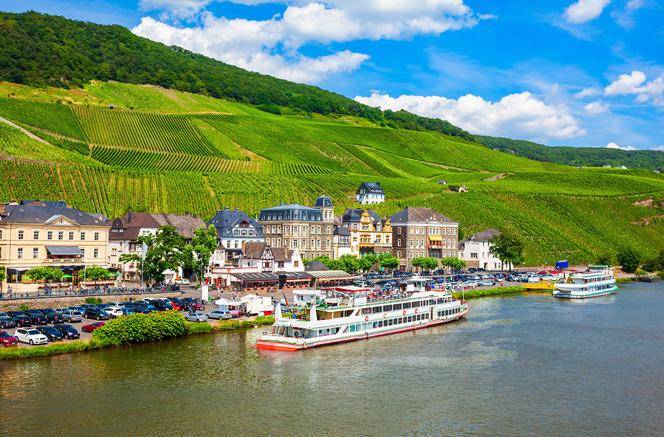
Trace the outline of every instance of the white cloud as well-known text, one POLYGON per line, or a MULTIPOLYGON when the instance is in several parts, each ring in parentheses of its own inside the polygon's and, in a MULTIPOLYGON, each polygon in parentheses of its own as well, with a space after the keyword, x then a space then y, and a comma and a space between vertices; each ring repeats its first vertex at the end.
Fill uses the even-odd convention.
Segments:
POLYGON ((321 81, 329 74, 352 71, 368 59, 367 55, 345 51, 317 58, 306 57, 297 51, 302 45, 313 42, 318 43, 344 42, 360 39, 404 39, 420 34, 440 34, 447 31, 476 26, 482 19, 495 19, 491 14, 475 14, 462 0, 267 0, 228 0, 233 3, 252 5, 271 2, 285 4, 284 13, 267 20, 228 19, 214 16, 205 10, 206 6, 218 0, 140 0, 141 8, 163 11, 161 21, 146 16, 132 31, 138 35, 170 45, 176 45, 248 69, 288 79, 312 83, 321 81), (180 26, 177 19, 194 19, 191 27, 180 26))
POLYGON ((565 18, 569 23, 576 24, 581 24, 593 20, 599 16, 600 16, 604 9, 609 4, 611 0, 579 0, 566 8, 564 14, 565 18))
POLYGON ((172 26, 145 16, 139 25, 132 30, 135 34, 171 45, 176 45, 243 68, 299 82, 314 83, 321 81, 330 74, 353 71, 369 58, 366 54, 343 51, 331 55, 314 58, 307 57, 297 53, 287 56, 272 53, 273 49, 283 40, 283 23, 277 20, 257 21, 238 19, 215 18, 210 14, 204 14, 202 27, 183 28, 172 26))
POLYGON ((629 11, 634 11, 639 9, 644 5, 644 1, 642 0, 629 0, 625 8, 629 11))
POLYGON ((660 106, 664 106, 664 74, 648 82, 645 73, 636 70, 628 74, 622 74, 613 82, 605 88, 604 93, 607 96, 635 95, 637 103, 644 103, 651 102, 655 105, 660 106))
POLYGON ((589 114, 592 115, 596 115, 607 112, 609 109, 609 105, 606 103, 599 101, 594 101, 584 106, 584 110, 589 114))
POLYGON ((614 142, 611 142, 607 144, 606 148, 611 149, 623 150, 628 151, 637 150, 635 147, 631 146, 621 146, 614 142))
POLYGON ((653 150, 664 152, 664 145, 660 145, 662 146, 655 147, 653 150))
POLYGON ((404 109, 413 113, 427 117, 444 119, 476 134, 486 134, 535 139, 570 138, 585 135, 586 131, 581 128, 567 106, 563 105, 549 105, 528 92, 508 95, 496 102, 486 101, 481 97, 470 94, 454 99, 436 96, 403 95, 395 98, 388 95, 375 92, 368 97, 359 96, 354 99, 368 105, 394 110, 404 109))
POLYGON ((574 94, 574 98, 578 99, 582 99, 588 97, 592 97, 597 96, 602 94, 602 91, 596 88, 586 88, 582 90, 581 91, 574 94))

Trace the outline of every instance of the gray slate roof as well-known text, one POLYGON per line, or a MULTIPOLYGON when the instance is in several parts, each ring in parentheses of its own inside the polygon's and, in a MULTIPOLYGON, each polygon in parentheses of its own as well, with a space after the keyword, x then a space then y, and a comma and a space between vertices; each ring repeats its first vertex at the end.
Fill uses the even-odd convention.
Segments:
POLYGON ((234 210, 226 209, 218 211, 214 217, 208 222, 208 225, 213 224, 216 228, 219 237, 229 236, 233 236, 232 229, 238 226, 245 221, 249 226, 254 228, 257 232, 257 237, 262 237, 263 233, 263 226, 244 212, 236 208, 234 210))
POLYGON ((108 219, 100 214, 90 214, 73 208, 67 207, 65 202, 22 201, 20 204, 4 204, 0 213, 0 221, 10 223, 41 224, 56 216, 63 216, 81 226, 110 226, 108 219))
POLYGON ((430 208, 412 207, 407 207, 390 217, 392 225, 404 224, 416 222, 417 223, 423 223, 433 221, 452 223, 456 223, 446 216, 430 208))
MULTIPOLYGON (((342 224, 355 223, 359 223, 363 213, 365 209, 359 208, 347 208, 342 216, 342 224)), ((372 209, 368 209, 367 211, 372 220, 374 224, 378 222, 382 222, 382 218, 372 209)))
POLYGON ((362 193, 367 194, 384 194, 384 191, 382 187, 379 182, 362 182, 357 191, 357 195, 362 193))

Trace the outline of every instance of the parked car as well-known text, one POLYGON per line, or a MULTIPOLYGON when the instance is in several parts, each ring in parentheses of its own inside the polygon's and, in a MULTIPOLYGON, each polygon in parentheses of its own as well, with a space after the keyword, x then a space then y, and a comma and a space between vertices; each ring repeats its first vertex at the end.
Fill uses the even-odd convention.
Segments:
POLYGON ((135 314, 135 311, 130 307, 125 307, 121 309, 122 313, 121 315, 126 316, 130 315, 135 314))
POLYGON ((41 326, 36 328, 39 332, 47 337, 49 341, 56 341, 63 340, 64 337, 62 333, 58 330, 52 326, 41 326))
POLYGON ((81 322, 82 320, 82 316, 81 312, 77 310, 68 309, 63 311, 62 316, 63 320, 70 323, 75 322, 81 322))
POLYGON ((16 326, 21 327, 27 327, 32 326, 32 319, 26 314, 22 312, 18 311, 9 311, 11 312, 6 313, 15 320, 16 326))
POLYGON ((201 312, 194 312, 187 314, 186 318, 188 321, 195 322, 204 322, 208 321, 208 316, 205 314, 201 312))
POLYGON ((84 316, 89 319, 103 320, 107 320, 109 319, 109 315, 105 312, 96 307, 90 307, 85 310, 84 316))
POLYGON ((175 284, 178 285, 190 285, 190 281, 188 279, 182 278, 180 279, 175 280, 175 284))
POLYGON ((482 281, 481 281, 480 285, 484 287, 493 287, 495 284, 492 280, 486 279, 482 281))
POLYGON ((0 331, 0 344, 4 347, 10 347, 17 346, 18 340, 8 332, 6 331, 0 331))
POLYGON ((15 328, 17 325, 16 321, 11 317, 7 315, 3 316, 0 316, 0 328, 2 329, 11 328, 15 328))
POLYGON ((105 322, 96 322, 94 323, 82 326, 81 330, 84 332, 91 333, 95 330, 105 325, 105 322))
POLYGON ((54 309, 48 308, 43 310, 42 311, 42 312, 46 318, 48 323, 54 324, 62 321, 62 317, 61 313, 57 313, 54 309))
POLYGON ((30 318, 33 325, 44 325, 48 323, 47 318, 40 310, 31 309, 33 310, 28 310, 24 313, 30 318))
POLYGON ((125 308, 117 306, 110 306, 103 309, 103 310, 109 317, 113 318, 124 315, 123 314, 123 310, 125 310, 125 308))
POLYGON ((150 304, 154 306, 157 310, 158 311, 168 311, 173 309, 172 305, 168 302, 165 302, 161 300, 157 299, 150 301, 150 304))
POLYGON ((70 306, 69 309, 78 311, 82 316, 84 314, 86 309, 82 306, 70 306))
POLYGON ((25 343, 32 345, 37 344, 48 344, 48 338, 44 335, 34 328, 20 328, 15 331, 14 337, 20 342, 25 343))
POLYGON ((211 310, 207 315, 209 319, 215 319, 224 320, 231 319, 232 317, 230 313, 226 311, 218 310, 211 310))
POLYGON ((80 338, 80 334, 72 325, 64 324, 57 324, 53 326, 53 327, 61 333, 65 339, 78 339, 80 338))

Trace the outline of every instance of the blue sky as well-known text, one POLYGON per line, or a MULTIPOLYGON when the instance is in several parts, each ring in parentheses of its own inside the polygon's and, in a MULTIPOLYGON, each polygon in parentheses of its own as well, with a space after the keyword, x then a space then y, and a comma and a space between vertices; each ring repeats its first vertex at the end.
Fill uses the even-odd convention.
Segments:
POLYGON ((529 139, 552 145, 562 145, 649 149, 664 148, 664 23, 664 6, 657 0, 537 0, 530 1, 432 0, 105 0, 3 0, 0 10, 13 11, 33 10, 101 23, 124 25, 139 35, 170 44, 176 44, 241 67, 327 88, 376 107, 407 110, 426 116, 444 118, 474 133, 529 139))

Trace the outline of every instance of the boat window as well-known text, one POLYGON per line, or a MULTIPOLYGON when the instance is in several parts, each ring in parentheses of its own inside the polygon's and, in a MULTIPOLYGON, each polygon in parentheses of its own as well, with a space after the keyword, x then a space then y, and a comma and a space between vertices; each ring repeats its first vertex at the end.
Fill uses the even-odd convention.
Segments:
POLYGON ((403 309, 407 309, 412 307, 412 303, 410 302, 406 302, 404 303, 403 304, 403 309))
POLYGON ((386 305, 383 307, 383 311, 391 311, 392 309, 392 305, 386 305))
POLYGON ((372 324, 373 329, 377 328, 378 326, 378 322, 373 322, 373 326, 372 324))
POLYGON ((397 310, 401 310, 402 308, 402 304, 394 304, 392 309, 396 311, 397 310))
POLYGON ((372 308, 362 308, 361 313, 362 315, 371 314, 372 310, 372 308))
POLYGON ((383 307, 381 306, 375 306, 377 307, 373 307, 373 313, 378 313, 382 312, 383 307))

